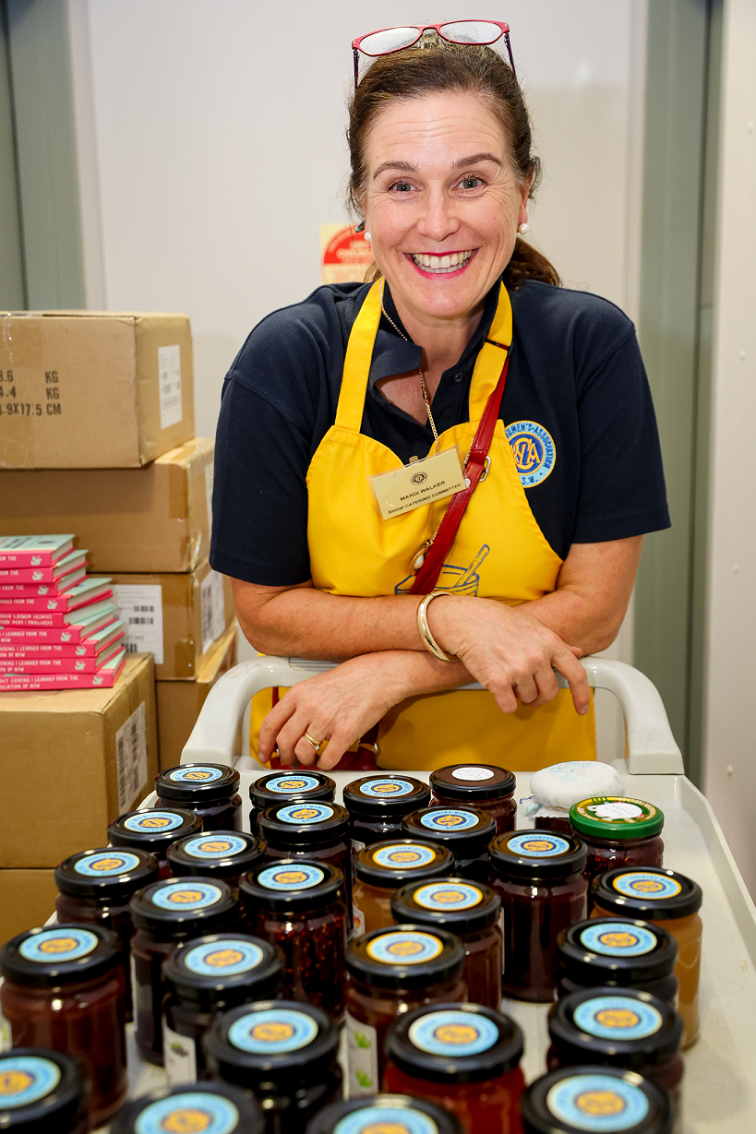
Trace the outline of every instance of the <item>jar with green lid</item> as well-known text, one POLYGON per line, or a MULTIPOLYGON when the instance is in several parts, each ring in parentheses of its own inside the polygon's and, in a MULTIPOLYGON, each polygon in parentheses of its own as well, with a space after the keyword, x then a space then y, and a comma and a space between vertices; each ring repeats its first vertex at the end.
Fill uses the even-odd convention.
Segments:
POLYGON ((457 764, 435 770, 429 775, 434 804, 447 807, 462 805, 472 806, 488 813, 495 820, 498 834, 514 830, 518 805, 513 795, 517 784, 515 774, 507 769, 495 765, 479 764, 457 764))
POLYGON ((575 991, 604 985, 645 991, 677 1008, 679 987, 675 969, 678 952, 676 940, 665 930, 649 922, 621 918, 603 918, 578 921, 560 933, 556 943, 557 990, 560 997, 575 991))
POLYGON ((110 1127, 110 1134, 165 1134, 169 1131, 180 1132, 202 1131, 206 1134, 266 1134, 266 1125, 259 1105, 246 1091, 219 1083, 201 1082, 190 1088, 181 1086, 153 1091, 125 1105, 110 1127))
POLYGON ((456 934, 462 942, 465 952, 464 976, 470 1002, 498 1010, 501 1004, 503 960, 502 908, 500 897, 486 884, 451 877, 432 881, 415 881, 397 891, 392 898, 391 909, 396 922, 422 925, 432 928, 442 928, 456 934))
POLYGON ((467 999, 467 988, 463 978, 464 950, 460 939, 445 930, 433 930, 413 925, 403 925, 375 931, 351 940, 347 950, 346 961, 347 975, 346 1024, 349 1079, 348 1088, 350 1097, 373 1094, 378 1088, 385 1070, 385 1041, 388 1028, 397 1015, 430 1003, 449 1001, 460 1002, 467 999))
POLYGON ((365 776, 352 781, 343 790, 343 800, 350 817, 350 836, 353 856, 368 845, 402 836, 402 821, 405 816, 418 809, 426 807, 430 799, 430 791, 426 783, 399 773, 394 775, 382 774, 365 776))
POLYGON ((195 812, 201 818, 204 830, 233 830, 242 824, 238 820, 240 814, 241 798, 238 793, 240 775, 236 769, 224 764, 206 763, 187 763, 160 772, 154 780, 158 806, 171 808, 175 806, 195 812))
POLYGON ((300 801, 315 801, 334 802, 336 785, 332 778, 320 772, 300 769, 294 769, 288 772, 279 771, 264 775, 250 784, 249 795, 251 806, 249 815, 251 833, 256 833, 257 815, 269 807, 280 803, 300 801))
POLYGON ((389 1134, 464 1134, 463 1128, 455 1115, 427 1100, 404 1095, 388 1094, 379 1094, 368 1100, 356 1100, 334 1103, 320 1112, 305 1129, 304 1134, 380 1134, 385 1131, 389 1134))
POLYGON ((590 881, 602 872, 621 867, 661 867, 663 863, 664 844, 661 835, 664 823, 664 813, 654 805, 634 798, 605 796, 583 800, 570 808, 570 822, 573 829, 584 841, 588 849, 586 872, 590 881))
POLYGON ((207 831, 187 837, 172 843, 167 852, 168 865, 174 877, 202 876, 222 879, 232 886, 237 887, 241 876, 263 860, 264 847, 255 836, 243 832, 215 831, 207 831))
POLYGON ((606 872, 593 880, 593 917, 622 916, 645 920, 663 928, 676 939, 678 947, 678 957, 675 970, 679 983, 679 1011, 685 1025, 683 1048, 691 1046, 698 1037, 700 1029, 699 997, 702 933, 702 921, 699 913, 702 903, 702 891, 696 882, 675 871, 658 868, 648 868, 644 870, 620 869, 606 872))
POLYGON ((454 857, 450 850, 432 841, 418 841, 408 837, 373 844, 361 850, 353 861, 353 920, 355 935, 394 925, 391 903, 392 895, 407 882, 450 875, 455 867, 454 857))
POLYGON ((415 811, 404 818, 402 825, 404 836, 416 839, 427 839, 440 843, 453 853, 455 860, 455 874, 473 881, 488 882, 488 845, 497 833, 496 821, 486 812, 473 807, 459 805, 454 807, 431 807, 415 811))
POLYGON ((612 1134, 673 1134, 673 1113, 669 1097, 663 1089, 632 1071, 622 1071, 598 1065, 587 1064, 549 1072, 531 1083, 522 1096, 521 1107, 523 1134, 612 1134))
POLYGON ((439 1004, 422 1008, 398 1017, 389 1029, 386 1046, 388 1060, 383 1086, 386 1091, 429 1099, 458 1116, 466 1134, 511 1134, 519 1129, 519 1100, 526 1084, 519 1064, 523 1051, 523 1035, 517 1023, 500 1012, 474 1004, 439 1004))
POLYGON ((86 1093, 81 1064, 74 1058, 45 1048, 17 1047, 0 1055, 0 1130, 11 1131, 15 1134, 87 1134, 90 1126, 85 1107, 86 1093))
POLYGON ((109 825, 108 835, 111 846, 144 851, 153 854, 158 861, 159 881, 170 876, 170 870, 167 863, 167 849, 174 841, 202 832, 202 819, 192 811, 178 808, 146 808, 121 815, 109 825))

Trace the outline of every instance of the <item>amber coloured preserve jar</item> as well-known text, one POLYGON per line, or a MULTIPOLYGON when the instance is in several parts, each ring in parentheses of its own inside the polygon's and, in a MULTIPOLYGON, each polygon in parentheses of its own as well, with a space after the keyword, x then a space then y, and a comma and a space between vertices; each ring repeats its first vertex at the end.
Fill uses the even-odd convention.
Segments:
POLYGON ((158 805, 170 808, 175 806, 195 812, 202 819, 203 828, 208 831, 236 829, 241 798, 238 794, 239 774, 235 769, 227 765, 208 763, 187 763, 160 772, 154 781, 158 805))
POLYGON ((451 874, 454 867, 454 858, 449 850, 431 841, 407 839, 395 839, 373 844, 362 849, 353 860, 353 922, 356 935, 393 925, 394 921, 391 906, 392 894, 406 883, 420 879, 430 879, 451 874))
POLYGON ((514 796, 516 777, 511 771, 494 765, 476 764, 458 764, 435 770, 429 775, 434 804, 452 808, 462 803, 487 812, 496 822, 498 834, 515 829, 517 806, 514 796))
POLYGON ((89 1123, 85 1108, 85 1088, 81 1065, 77 1060, 61 1053, 41 1048, 19 1047, 0 1055, 0 1130, 11 1130, 16 1134, 87 1134, 89 1123))
POLYGON ((601 985, 635 989, 647 992, 676 1007, 679 987, 675 969, 678 952, 676 940, 661 927, 648 922, 617 918, 579 920, 560 933, 556 944, 558 984, 558 996, 601 985))

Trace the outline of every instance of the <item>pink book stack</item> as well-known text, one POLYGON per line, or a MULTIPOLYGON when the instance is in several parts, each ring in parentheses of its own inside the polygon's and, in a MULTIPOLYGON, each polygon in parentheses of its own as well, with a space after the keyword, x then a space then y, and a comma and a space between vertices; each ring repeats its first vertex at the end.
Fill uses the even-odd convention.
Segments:
POLYGON ((126 653, 123 645, 124 625, 119 619, 109 578, 86 575, 86 550, 74 549, 74 538, 71 534, 0 537, 0 692, 109 687, 114 684, 124 664, 126 653))

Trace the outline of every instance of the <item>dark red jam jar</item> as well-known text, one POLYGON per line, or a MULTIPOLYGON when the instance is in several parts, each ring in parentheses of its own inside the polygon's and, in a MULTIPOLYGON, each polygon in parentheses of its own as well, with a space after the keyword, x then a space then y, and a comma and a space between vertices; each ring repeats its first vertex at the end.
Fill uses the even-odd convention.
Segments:
POLYGON ((577 922, 562 932, 557 942, 558 996, 603 985, 645 991, 677 1008, 678 982, 675 970, 678 953, 677 942, 663 928, 648 922, 617 918, 597 918, 577 922))
POLYGON ((471 806, 488 813, 496 822, 498 834, 514 830, 517 810, 517 805, 514 795, 517 780, 513 772, 497 766, 482 764, 457 764, 434 770, 430 775, 433 803, 447 807, 455 807, 461 805, 471 806))
POLYGON ((661 835, 664 823, 664 813, 653 804, 632 798, 607 796, 588 799, 574 805, 570 808, 570 822, 574 830, 584 841, 588 849, 588 857, 586 869, 589 881, 601 873, 618 867, 661 867, 663 863, 664 844, 661 835))
POLYGON ((81 1059, 89 1085, 87 1108, 94 1127, 108 1121, 125 1100, 127 1088, 125 1028, 125 989, 121 953, 116 935, 105 927, 89 923, 35 929, 12 938, 0 951, 0 973, 5 980, 0 987, 0 1011, 10 1026, 13 1047, 44 1047, 81 1059))
POLYGON ((343 795, 344 804, 350 816, 350 835, 352 851, 355 855, 366 846, 400 836, 402 832, 402 818, 411 812, 429 805, 430 791, 427 785, 409 776, 382 774, 365 776, 351 782, 344 788, 343 795))
POLYGON ((320 1112, 306 1128, 305 1134, 380 1134, 384 1131, 390 1134, 464 1134, 463 1128, 455 1115, 427 1100, 404 1095, 380 1094, 369 1099, 344 1101, 332 1104, 320 1112))
POLYGON ((473 807, 431 807, 416 811, 405 817, 402 824, 404 835, 414 839, 428 839, 439 843, 451 851, 455 859, 455 874, 474 881, 488 882, 488 845, 496 834, 496 822, 488 813, 473 807))
POLYGON ((110 1126, 110 1134, 159 1134, 200 1131, 210 1134, 266 1134, 266 1124, 258 1104, 246 1091, 219 1083, 203 1082, 191 1087, 175 1087, 152 1092, 127 1104, 110 1126))
POLYGON ((162 978, 162 964, 174 946, 189 939, 212 933, 223 933, 235 927, 238 914, 238 902, 235 892, 222 880, 203 878, 170 879, 155 883, 138 892, 131 900, 131 912, 136 931, 131 944, 135 1031, 135 1039, 141 1055, 151 1063, 163 1064, 162 1023, 162 1005, 165 989, 162 978))
POLYGON ((202 832, 202 819, 193 812, 177 808, 148 808, 124 814, 111 823, 108 829, 108 836, 112 846, 144 851, 153 854, 157 860, 160 880, 171 876, 167 862, 167 849, 175 840, 202 832))
POLYGON ((454 868, 454 857, 449 850, 433 842, 401 838, 373 844, 361 850, 353 860, 352 908, 354 931, 357 935, 395 924, 390 902, 394 892, 410 881, 435 878, 451 874, 454 868))
POLYGON ((10 1130, 17 1134, 87 1134, 89 1123, 85 1108, 85 1089, 80 1062, 61 1053, 42 1048, 20 1047, 0 1055, 0 1130, 10 1130))
POLYGON ((585 917, 587 910, 587 882, 584 873, 587 849, 579 838, 536 829, 500 835, 490 846, 491 886, 501 899, 504 948, 502 989, 505 995, 531 1001, 549 1001, 553 999, 556 983, 554 960, 557 938, 560 932, 576 920, 585 917))
POLYGON ((216 1020, 206 1035, 204 1042, 208 1070, 211 1078, 245 1088, 255 1095, 265 1115, 267 1134, 301 1134, 309 1120, 323 1107, 341 1096, 343 1075, 338 1060, 339 1030, 326 1014, 312 1005, 300 1001, 280 1000, 259 1002, 235 1009, 216 1020))
POLYGON ((470 1002, 498 1010, 502 997, 503 937, 501 925, 501 899, 488 885, 456 878, 445 878, 439 880, 413 882, 397 891, 392 898, 391 909, 396 922, 422 925, 432 928, 442 928, 457 934, 466 952, 463 974, 470 1002))
POLYGON ((201 1039, 215 1018, 244 1003, 276 997, 280 991, 284 962, 280 951, 268 942, 251 936, 233 933, 211 935, 193 939, 175 948, 164 963, 162 973, 166 994, 163 1006, 163 1031, 164 1065, 170 1086, 192 1083, 206 1078, 204 1056, 201 1039))
POLYGON ((300 769, 287 772, 277 772, 265 775, 250 783, 249 796, 252 805, 249 813, 251 833, 256 833, 257 815, 268 808, 281 803, 299 801, 318 801, 331 802, 335 799, 336 785, 333 779, 320 772, 300 769))
POLYGON ((284 956, 283 995, 292 999, 308 1001, 325 1011, 334 1019, 341 1020, 344 1012, 344 962, 347 932, 347 914, 343 873, 325 862, 290 859, 259 866, 242 878, 240 888, 241 917, 248 930, 278 947, 284 956))
POLYGON ((343 873, 346 887, 347 914, 351 921, 351 881, 349 831, 349 816, 344 807, 330 802, 305 802, 279 805, 267 809, 258 815, 258 834, 265 842, 265 856, 268 860, 304 858, 319 864, 327 863, 343 873))
POLYGON ((158 806, 177 807, 195 812, 202 819, 203 828, 208 831, 225 830, 234 830, 237 825, 237 819, 242 800, 238 794, 239 774, 235 769, 227 765, 210 763, 189 763, 161 771, 154 780, 158 806))
POLYGON ((671 1134, 673 1127, 673 1113, 669 1097, 663 1089, 634 1072, 587 1064, 546 1073, 528 1086, 521 1099, 522 1134, 595 1134, 598 1130, 604 1134, 671 1134))
POLYGON ((467 989, 463 979, 464 949, 459 939, 446 931, 411 925, 403 925, 375 931, 352 940, 347 948, 346 965, 348 974, 346 1027, 350 1097, 375 1094, 385 1071, 385 1040, 389 1026, 397 1015, 434 1002, 461 1002, 467 998, 467 989))
POLYGON ((474 1004, 437 1004, 399 1016, 389 1030, 386 1043, 388 1061, 383 1083, 383 1090, 428 1099, 458 1116, 466 1134, 510 1134, 519 1128, 518 1102, 526 1084, 519 1065, 523 1050, 522 1032, 514 1021, 497 1011, 474 1004))
POLYGON ((189 836, 172 844, 167 853, 169 867, 173 876, 182 877, 199 875, 222 879, 232 886, 237 887, 241 876, 263 860, 263 846, 255 836, 237 831, 207 831, 201 834, 189 836))

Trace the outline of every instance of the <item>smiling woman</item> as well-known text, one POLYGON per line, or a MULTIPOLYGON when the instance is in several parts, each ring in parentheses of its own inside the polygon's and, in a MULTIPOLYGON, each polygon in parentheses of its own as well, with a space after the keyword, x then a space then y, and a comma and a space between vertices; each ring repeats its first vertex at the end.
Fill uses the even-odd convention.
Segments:
POLYGON ((653 408, 632 325, 618 309, 596 296, 563 290, 550 263, 517 235, 527 228, 527 205, 539 176, 527 111, 513 70, 491 47, 447 42, 432 30, 417 29, 418 41, 375 60, 360 81, 350 108, 351 201, 363 216, 376 261, 372 283, 321 287, 304 302, 270 315, 251 333, 226 379, 218 434, 212 563, 233 579, 240 623, 251 642, 264 652, 338 660, 338 668, 295 686, 274 707, 257 705, 252 740, 264 760, 277 748, 283 761, 331 767, 374 725, 381 766, 413 768, 481 760, 526 770, 562 760, 596 755, 590 694, 578 656, 608 646, 619 628, 634 581, 643 533, 669 525, 653 408), (490 690, 474 698, 450 689, 473 678, 490 690), (566 677, 570 690, 558 690, 555 671, 566 677))

